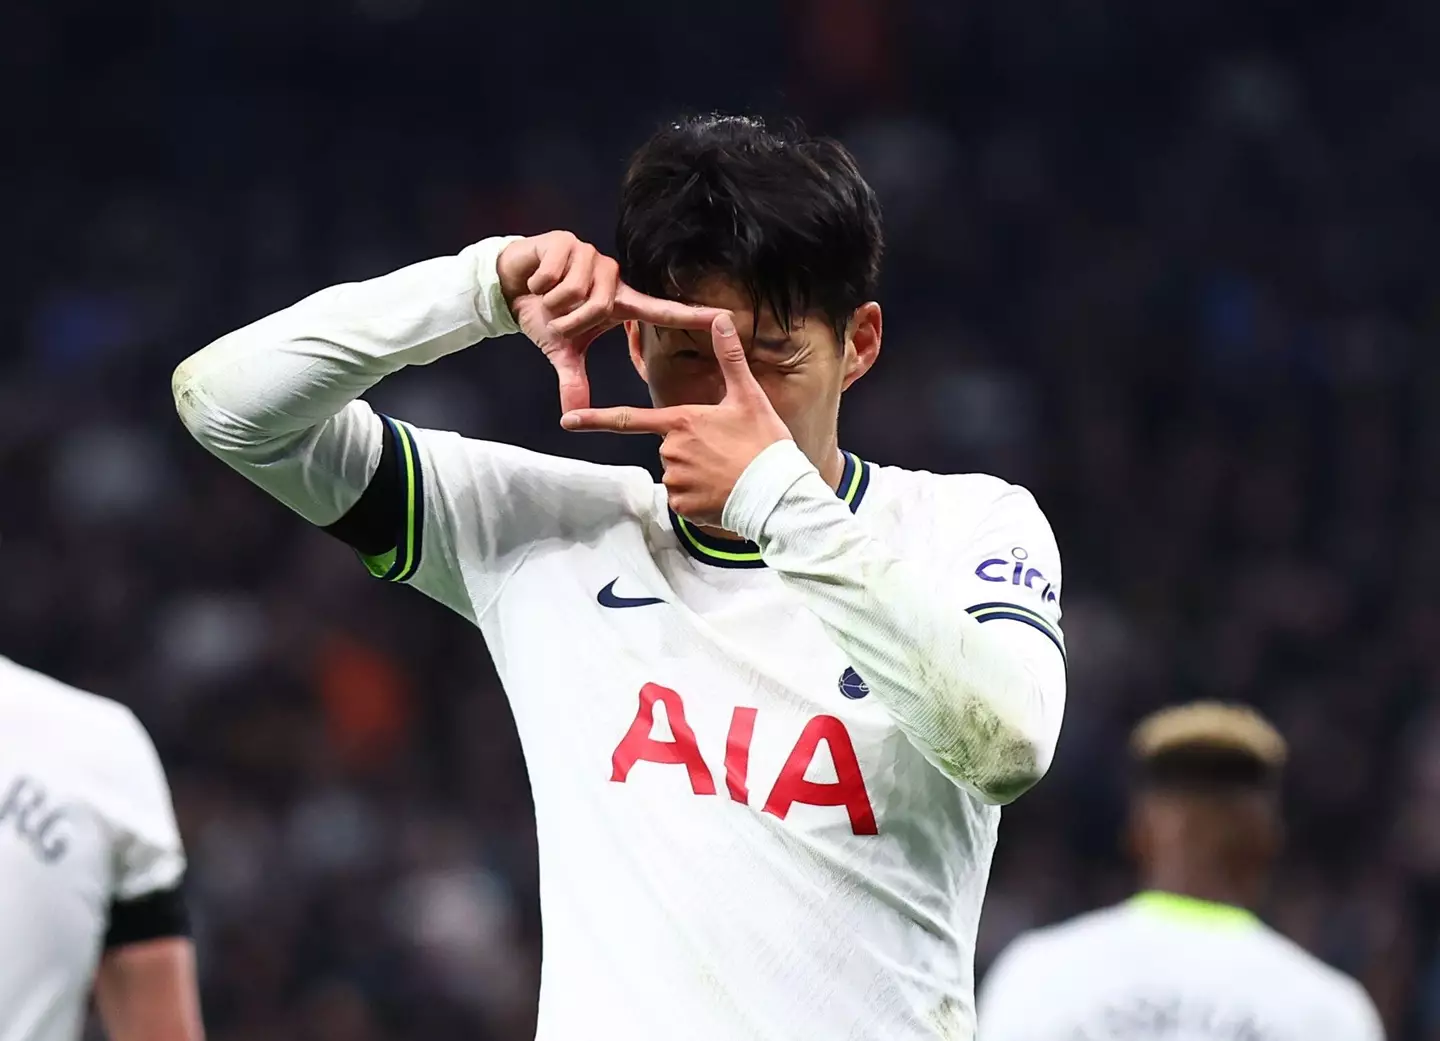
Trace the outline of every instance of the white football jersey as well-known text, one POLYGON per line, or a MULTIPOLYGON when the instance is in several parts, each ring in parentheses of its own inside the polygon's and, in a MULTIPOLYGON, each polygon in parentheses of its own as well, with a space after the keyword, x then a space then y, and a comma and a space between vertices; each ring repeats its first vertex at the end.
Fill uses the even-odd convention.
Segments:
POLYGON ((1163 893, 1143 893, 1123 904, 1021 936, 999 957, 981 985, 980 1036, 986 1041, 1383 1041, 1383 1027, 1373 1004, 1359 983, 1320 961, 1243 910, 1163 893))
POLYGON ((157 895, 175 892, 186 866, 164 773, 150 739, 132 713, 118 703, 74 689, 0 657, 0 1041, 73 1041, 82 1033, 97 961, 106 943, 156 937, 152 931, 117 938, 113 930, 148 929, 157 895))
MULTIPOLYGON (((664 490, 642 468, 598 466, 378 418, 363 401, 337 402, 402 363, 422 362, 512 327, 494 305, 493 246, 477 294, 473 254, 431 262, 359 286, 337 287, 218 341, 176 370, 180 414, 205 445, 314 522, 330 526, 361 499, 387 450, 398 460, 404 517, 392 551, 366 561, 377 575, 409 582, 468 618, 482 631, 514 712, 533 790, 538 835, 544 943, 538 1038, 663 1041, 969 1039, 973 1034, 973 948, 1000 811, 932 763, 896 722, 873 683, 916 691, 951 674, 966 632, 976 661, 996 653, 1036 686, 1016 708, 1052 748, 1065 688, 1058 553, 1047 523, 1029 493, 990 476, 943 476, 872 465, 848 453, 837 495, 788 441, 766 451, 794 501, 770 512, 764 478, 730 504, 772 513, 764 556, 756 544, 710 537, 670 514, 664 490)), ((982 714, 953 724, 976 729, 960 744, 982 756, 996 720, 982 714)))

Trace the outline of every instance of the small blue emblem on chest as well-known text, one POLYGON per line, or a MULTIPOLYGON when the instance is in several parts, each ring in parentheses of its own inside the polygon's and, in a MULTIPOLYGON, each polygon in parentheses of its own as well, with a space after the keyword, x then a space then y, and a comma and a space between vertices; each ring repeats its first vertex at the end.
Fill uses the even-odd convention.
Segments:
POLYGON ((854 700, 862 699, 870 693, 870 689, 864 680, 851 667, 847 667, 841 675, 838 684, 840 692, 847 698, 854 700))

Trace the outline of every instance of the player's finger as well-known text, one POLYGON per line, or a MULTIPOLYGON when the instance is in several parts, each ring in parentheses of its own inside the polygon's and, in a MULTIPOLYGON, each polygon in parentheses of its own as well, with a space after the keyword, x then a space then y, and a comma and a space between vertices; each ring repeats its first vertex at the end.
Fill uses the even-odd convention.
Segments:
POLYGON ((540 257, 540 261, 535 271, 526 282, 527 288, 533 294, 545 294, 559 284, 570 264, 571 257, 580 244, 574 237, 568 239, 558 238, 547 240, 547 247, 540 257))
POLYGON ((599 431, 629 434, 646 433, 663 435, 674 429, 684 410, 680 408, 640 408, 627 406, 597 409, 585 408, 567 412, 562 416, 561 423, 566 430, 586 432, 599 431))
POLYGON ((727 396, 732 393, 749 394, 761 390, 751 369, 732 317, 728 312, 721 312, 713 321, 710 328, 714 351, 726 386, 727 396))
POLYGON ((549 359, 558 376, 561 410, 566 414, 576 410, 588 409, 590 402, 590 390, 584 352, 579 350, 565 350, 549 355, 549 359))
POLYGON ((615 301, 614 316, 620 320, 640 320, 660 327, 690 329, 706 329, 720 312, 718 308, 702 307, 647 296, 622 283, 618 289, 615 301))
POLYGON ((582 247, 573 250, 563 277, 556 286, 544 294, 542 302, 551 314, 564 315, 583 304, 588 298, 591 292, 598 254, 591 248, 582 247))
POLYGON ((558 335, 570 337, 593 327, 608 326, 613 323, 611 315, 619 285, 619 266, 610 258, 599 257, 594 267, 589 297, 578 307, 552 322, 551 327, 558 335))

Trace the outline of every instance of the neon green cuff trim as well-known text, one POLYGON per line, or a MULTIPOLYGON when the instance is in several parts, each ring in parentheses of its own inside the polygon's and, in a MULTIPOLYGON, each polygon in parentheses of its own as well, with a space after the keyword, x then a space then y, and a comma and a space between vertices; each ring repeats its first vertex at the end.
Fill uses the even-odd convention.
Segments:
POLYGON ((393 549, 386 553, 372 556, 360 555, 360 559, 375 578, 383 578, 393 567, 397 558, 397 551, 393 549))
POLYGON ((413 576, 418 566, 416 550, 417 524, 420 520, 419 511, 423 504, 417 499, 418 452, 409 429, 403 424, 396 421, 395 426, 402 451, 402 463, 405 475, 405 531, 404 538, 403 553, 404 565, 394 577, 393 581, 403 581, 413 576))
POLYGON ((1177 921, 1184 921, 1192 924, 1223 928, 1248 927, 1260 924, 1257 916, 1245 908, 1157 890, 1139 892, 1129 900, 1132 906, 1151 914, 1177 921))

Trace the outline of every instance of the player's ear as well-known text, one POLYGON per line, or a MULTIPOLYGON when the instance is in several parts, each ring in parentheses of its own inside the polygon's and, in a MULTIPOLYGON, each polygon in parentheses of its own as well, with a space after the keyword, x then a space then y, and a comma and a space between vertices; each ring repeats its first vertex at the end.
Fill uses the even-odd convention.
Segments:
POLYGON ((635 320, 626 320, 624 324, 624 330, 627 340, 629 355, 636 372, 644 382, 649 383, 644 356, 642 323, 635 320))
POLYGON ((872 301, 859 306, 847 325, 844 349, 844 371, 842 390, 847 389, 873 366, 880 352, 883 326, 881 308, 877 302, 872 301))

